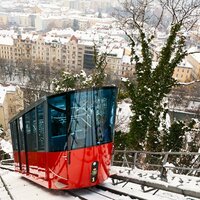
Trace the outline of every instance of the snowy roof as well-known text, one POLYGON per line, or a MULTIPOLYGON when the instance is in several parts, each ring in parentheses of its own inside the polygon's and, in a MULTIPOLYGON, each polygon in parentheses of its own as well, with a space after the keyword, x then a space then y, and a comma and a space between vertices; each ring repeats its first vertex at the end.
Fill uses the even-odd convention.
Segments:
POLYGON ((12 37, 8 36, 0 36, 0 45, 6 45, 10 46, 14 45, 14 41, 12 37))
POLYGON ((58 37, 47 35, 49 36, 45 36, 44 39, 46 43, 49 43, 56 42, 60 43, 60 38, 58 37))
POLYGON ((194 52, 198 52, 196 53, 189 54, 199 63, 200 63, 200 49, 196 47, 193 47, 188 50, 189 53, 194 52))
POLYGON ((96 33, 95 31, 85 31, 87 32, 83 31, 76 31, 74 35, 80 40, 87 41, 99 41, 99 40, 102 36, 102 39, 105 35, 100 34, 102 35, 96 33))
POLYGON ((120 59, 123 57, 124 52, 124 48, 116 48, 112 47, 108 46, 110 47, 106 46, 101 46, 99 50, 99 51, 103 53, 107 53, 109 57, 110 56, 113 56, 120 59))
POLYGON ((31 14, 28 13, 16 12, 12 12, 11 11, 10 16, 14 17, 18 16, 23 17, 21 16, 27 17, 31 14))
POLYGON ((74 34, 74 30, 70 28, 66 28, 68 29, 64 29, 58 30, 59 29, 54 29, 47 33, 47 34, 60 36, 73 35, 74 34))
POLYGON ((49 20, 62 19, 66 17, 63 16, 55 16, 51 15, 53 16, 49 15, 51 16, 47 15, 43 15, 39 17, 44 20, 49 20))
POLYGON ((91 46, 93 47, 95 43, 92 41, 82 40, 80 41, 79 39, 79 43, 80 45, 91 46))
POLYGON ((188 105, 187 109, 192 110, 196 110, 200 108, 200 102, 194 101, 190 101, 188 105))
POLYGON ((7 36, 11 36, 16 32, 13 30, 0 30, 0 35, 2 35, 3 37, 3 35, 7 36))
POLYGON ((122 63, 131 64, 131 56, 125 55, 122 57, 122 63))
POLYGON ((187 68, 193 68, 193 67, 190 62, 188 62, 185 58, 179 65, 178 67, 187 68))
POLYGON ((5 87, 0 85, 0 107, 3 103, 6 95, 6 93, 15 92, 16 91, 16 87, 14 86, 9 86, 5 87))

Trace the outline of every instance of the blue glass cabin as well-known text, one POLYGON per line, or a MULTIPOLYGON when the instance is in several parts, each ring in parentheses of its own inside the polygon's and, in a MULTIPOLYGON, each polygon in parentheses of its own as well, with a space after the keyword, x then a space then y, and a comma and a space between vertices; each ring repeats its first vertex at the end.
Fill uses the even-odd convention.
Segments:
POLYGON ((113 137, 115 118, 116 105, 117 91, 117 87, 104 87, 100 88, 95 88, 71 91, 46 97, 44 97, 33 105, 21 112, 10 121, 11 131, 14 151, 46 151, 53 152, 83 148, 107 143, 112 141, 113 137))

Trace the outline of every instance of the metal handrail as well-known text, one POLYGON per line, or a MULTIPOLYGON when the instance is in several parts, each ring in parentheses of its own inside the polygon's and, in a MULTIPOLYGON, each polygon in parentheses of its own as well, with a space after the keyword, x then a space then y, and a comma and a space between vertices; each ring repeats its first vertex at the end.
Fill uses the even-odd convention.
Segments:
POLYGON ((194 173, 192 172, 199 173, 200 171, 200 153, 194 152, 160 152, 140 151, 134 151, 128 150, 124 149, 126 150, 116 150, 114 151, 112 163, 117 165, 122 164, 120 165, 125 166, 133 168, 138 167, 138 163, 140 163, 141 165, 139 155, 144 155, 145 159, 147 155, 150 155, 159 160, 159 162, 155 163, 149 163, 149 159, 147 163, 143 162, 143 164, 147 169, 151 167, 155 167, 159 169, 160 167, 161 171, 161 175, 162 174, 164 170, 169 169, 174 170, 179 173, 181 171, 179 170, 186 171, 187 171, 187 174, 194 173), (184 163, 178 163, 183 166, 176 166, 177 164, 176 162, 172 163, 173 165, 174 166, 166 165, 166 164, 169 160, 170 155, 171 156, 177 156, 180 160, 181 156, 193 156, 194 158, 190 165, 186 166, 185 167, 184 163), (118 160, 116 160, 116 159, 117 154, 118 156, 118 160), (156 155, 160 156, 161 157, 156 157, 156 155))

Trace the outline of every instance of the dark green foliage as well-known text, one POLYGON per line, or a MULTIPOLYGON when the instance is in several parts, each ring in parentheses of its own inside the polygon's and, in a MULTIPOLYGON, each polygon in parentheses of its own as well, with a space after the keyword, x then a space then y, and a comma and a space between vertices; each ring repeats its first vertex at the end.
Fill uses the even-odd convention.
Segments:
POLYGON ((102 18, 102 13, 100 9, 99 8, 98 17, 98 18, 102 18))
POLYGON ((75 19, 74 18, 72 27, 74 31, 80 30, 79 29, 79 23, 77 19, 75 19))
POLYGON ((53 80, 54 91, 59 93, 60 92, 67 91, 71 89, 74 89, 76 84, 76 76, 75 78, 72 74, 64 72, 63 72, 61 77, 62 78, 53 80))
POLYGON ((163 143, 164 151, 166 151, 179 152, 183 146, 183 141, 185 133, 185 124, 183 122, 179 121, 175 122, 174 122, 169 129, 169 132, 167 133, 163 136, 163 143))
POLYGON ((0 150, 0 160, 10 159, 10 155, 2 150, 0 150))
POLYGON ((199 129, 196 133, 196 131, 193 132, 195 133, 192 141, 188 143, 189 147, 189 150, 187 151, 194 152, 198 152, 198 151, 200 147, 199 143, 200 145, 199 131, 199 129))
POLYGON ((198 122, 194 120, 190 121, 187 128, 186 129, 187 132, 189 132, 190 140, 189 142, 188 140, 186 145, 188 149, 187 150, 187 151, 194 152, 198 152, 198 151, 200 147, 200 137, 199 122, 198 122))
POLYGON ((54 92, 58 92, 67 91, 73 89, 77 89, 89 87, 100 87, 105 85, 106 83, 106 79, 107 75, 105 73, 105 69, 107 65, 106 59, 107 55, 106 53, 99 54, 97 50, 97 48, 95 44, 94 47, 94 56, 95 68, 92 73, 92 74, 87 75, 82 69, 79 74, 75 74, 67 72, 62 72, 61 78, 53 80, 54 92))
POLYGON ((6 134, 4 131, 2 124, 0 124, 0 138, 4 138, 6 134))
POLYGON ((130 43, 132 50, 132 59, 135 63, 136 73, 137 76, 136 81, 130 81, 125 83, 128 90, 129 95, 132 101, 132 105, 131 108, 134 115, 131 120, 130 131, 129 136, 130 140, 129 147, 140 150, 154 150, 157 146, 157 150, 161 149, 160 133, 158 129, 161 121, 160 115, 165 109, 162 103, 164 97, 169 93, 173 86, 175 86, 176 82, 172 77, 174 69, 182 60, 186 54, 184 50, 185 38, 177 36, 179 31, 182 25, 177 23, 171 27, 170 35, 167 40, 160 53, 160 57, 157 65, 155 69, 152 68, 152 62, 153 58, 150 46, 151 38, 149 39, 141 29, 139 29, 140 33, 139 37, 141 45, 141 58, 136 54, 135 50, 135 43, 132 37, 129 34, 130 43))
POLYGON ((127 140, 127 134, 120 131, 119 132, 115 132, 114 142, 115 146, 115 149, 120 150, 124 150, 126 146, 127 140))
POLYGON ((107 65, 107 60, 106 62, 107 54, 108 53, 104 53, 100 54, 99 53, 97 49, 97 47, 98 46, 94 45, 94 58, 95 68, 92 75, 92 84, 95 86, 99 87, 104 85, 105 83, 105 79, 107 75, 105 73, 105 69, 107 65))
POLYGON ((128 92, 126 90, 122 89, 119 87, 118 92, 118 101, 128 98, 129 98, 128 92))

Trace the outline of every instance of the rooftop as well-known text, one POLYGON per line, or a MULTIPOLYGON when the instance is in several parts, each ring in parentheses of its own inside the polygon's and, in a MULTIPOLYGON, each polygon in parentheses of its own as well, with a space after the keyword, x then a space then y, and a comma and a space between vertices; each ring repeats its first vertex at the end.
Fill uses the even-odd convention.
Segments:
POLYGON ((8 86, 4 86, 0 85, 0 105, 1 107, 3 103, 6 95, 6 93, 15 92, 16 90, 16 86, 11 86, 13 85, 8 86))

